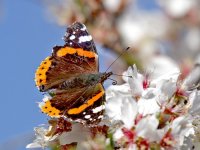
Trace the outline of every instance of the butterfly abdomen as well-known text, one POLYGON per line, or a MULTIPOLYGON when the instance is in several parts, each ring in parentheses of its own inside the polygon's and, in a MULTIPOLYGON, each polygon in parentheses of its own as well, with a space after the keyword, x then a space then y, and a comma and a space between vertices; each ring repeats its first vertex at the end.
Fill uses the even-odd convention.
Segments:
POLYGON ((84 85, 84 80, 83 79, 79 77, 75 77, 75 78, 68 80, 64 81, 60 86, 59 89, 63 90, 66 89, 64 90, 69 89, 70 89, 78 87, 86 87, 85 83, 84 85))

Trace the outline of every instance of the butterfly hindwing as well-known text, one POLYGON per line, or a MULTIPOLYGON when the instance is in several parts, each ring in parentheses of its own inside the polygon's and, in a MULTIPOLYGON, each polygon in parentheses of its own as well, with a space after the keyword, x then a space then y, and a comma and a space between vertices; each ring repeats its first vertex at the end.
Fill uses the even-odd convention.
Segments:
POLYGON ((103 113, 105 97, 103 86, 99 83, 97 85, 85 88, 74 90, 72 95, 71 91, 65 91, 62 93, 57 94, 50 99, 45 102, 41 107, 42 112, 43 112, 52 117, 55 117, 66 116, 71 119, 74 120, 81 122, 89 123, 93 122, 94 125, 95 121, 97 123, 100 121, 103 113))

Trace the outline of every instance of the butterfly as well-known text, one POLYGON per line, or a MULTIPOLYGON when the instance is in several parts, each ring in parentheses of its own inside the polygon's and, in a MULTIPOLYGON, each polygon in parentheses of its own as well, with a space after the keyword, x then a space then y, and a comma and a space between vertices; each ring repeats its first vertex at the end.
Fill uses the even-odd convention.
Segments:
POLYGON ((72 25, 68 27, 64 39, 65 43, 64 46, 57 46, 53 47, 52 54, 48 57, 42 61, 35 74, 35 81, 36 85, 41 92, 48 92, 50 96, 42 103, 40 103, 40 107, 42 112, 53 118, 65 117, 70 120, 83 123, 90 124, 95 124, 99 123, 103 116, 103 113, 105 108, 104 104, 105 100, 105 93, 103 83, 108 77, 112 75, 112 72, 107 72, 99 73, 99 66, 98 55, 97 50, 91 35, 89 34, 85 25, 79 22, 72 23, 72 25))

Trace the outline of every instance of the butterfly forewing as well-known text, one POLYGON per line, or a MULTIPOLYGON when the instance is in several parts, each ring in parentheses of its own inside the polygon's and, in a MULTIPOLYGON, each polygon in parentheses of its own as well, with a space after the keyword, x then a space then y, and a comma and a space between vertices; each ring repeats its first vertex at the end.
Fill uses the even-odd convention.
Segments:
POLYGON ((98 56, 96 52, 96 48, 92 39, 87 37, 92 37, 88 33, 84 25, 81 26, 80 23, 76 23, 69 27, 67 31, 67 36, 65 36, 65 40, 66 42, 65 46, 54 46, 52 56, 48 57, 41 63, 36 72, 35 77, 36 86, 37 86, 43 91, 53 88, 57 85, 65 80, 66 80, 77 75, 85 73, 94 73, 98 72, 98 56), (75 38, 70 38, 73 37, 75 38))
POLYGON ((85 25, 78 22, 77 22, 72 25, 73 26, 68 27, 66 33, 64 37, 65 42, 67 46, 77 48, 81 48, 85 50, 89 50, 95 53, 97 53, 96 47, 93 40, 92 41, 92 37, 88 32, 85 25))
POLYGON ((61 93, 56 94, 50 99, 41 105, 41 111, 52 117, 56 117, 65 116, 75 121, 77 121, 89 124, 93 123, 93 124, 97 123, 101 120, 104 108, 105 93, 103 87, 100 83, 93 86, 88 87, 75 90, 67 91, 67 90, 61 93))

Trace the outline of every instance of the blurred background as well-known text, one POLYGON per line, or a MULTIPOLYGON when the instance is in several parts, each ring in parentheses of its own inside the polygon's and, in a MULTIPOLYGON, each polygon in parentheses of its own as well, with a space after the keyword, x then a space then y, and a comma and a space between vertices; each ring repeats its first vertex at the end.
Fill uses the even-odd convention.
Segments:
MULTIPOLYGON (((126 53, 113 65, 111 70, 115 73, 121 74, 126 70, 129 65, 136 63, 141 72, 152 73, 151 78, 164 74, 173 69, 181 69, 181 78, 184 79, 190 72, 194 66, 196 60, 200 53, 200 0, 153 0, 149 1, 145 0, 96 0, 92 1, 82 0, 20 0, 16 1, 10 0, 0 0, 0 33, 1 57, 0 61, 1 69, 0 79, 1 97, 0 101, 1 105, 0 112, 1 116, 0 131, 0 150, 24 150, 26 145, 32 142, 34 138, 33 128, 48 121, 48 117, 41 113, 36 103, 42 100, 43 96, 37 89, 34 82, 34 75, 35 71, 43 59, 51 54, 52 47, 56 45, 64 45, 62 38, 64 36, 67 25, 71 24, 75 21, 79 21, 85 23, 97 46, 100 57, 100 70, 105 71, 108 67, 119 55, 127 46, 132 48, 126 53)), ((116 78, 119 84, 123 81, 119 78, 116 78)), ((111 84, 107 82, 106 86, 111 84)))

